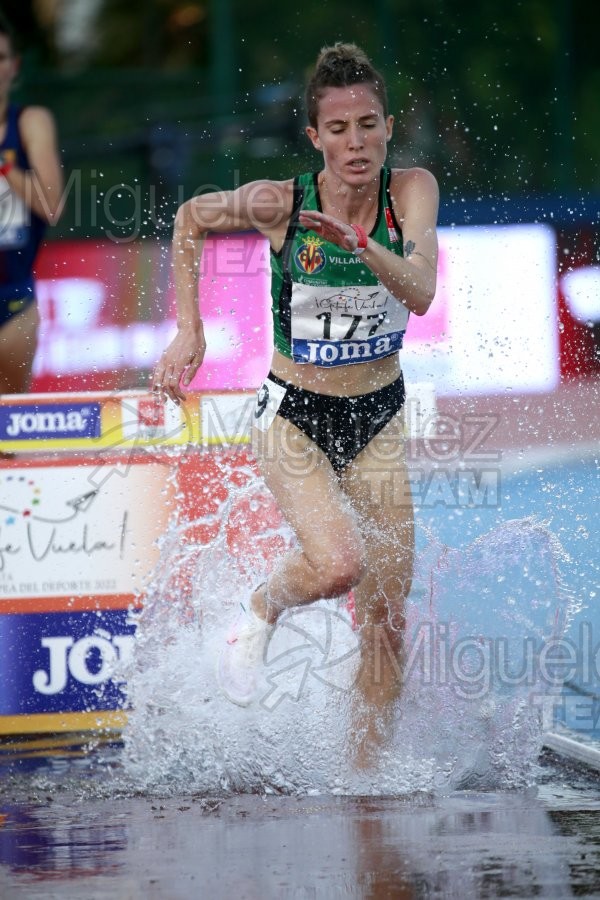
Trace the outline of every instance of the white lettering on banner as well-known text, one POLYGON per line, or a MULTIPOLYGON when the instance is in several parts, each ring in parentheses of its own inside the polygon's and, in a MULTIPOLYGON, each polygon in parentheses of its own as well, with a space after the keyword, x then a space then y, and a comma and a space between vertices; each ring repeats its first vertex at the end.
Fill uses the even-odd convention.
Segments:
MULTIPOLYGON (((62 329, 51 322, 42 323, 33 374, 40 376, 47 372, 74 374, 96 371, 111 371, 125 366, 146 367, 153 365, 159 357, 164 347, 172 338, 176 330, 176 320, 168 319, 161 322, 134 322, 125 326, 115 325, 89 325, 80 333, 62 329)), ((233 347, 238 346, 241 336, 235 322, 216 317, 205 319, 205 334, 213 359, 230 359, 233 347)))
POLYGON ((49 652, 48 670, 39 669, 33 674, 32 683, 36 692, 46 695, 54 695, 66 689, 69 674, 78 682, 89 686, 98 685, 113 678, 118 664, 125 666, 132 660, 134 635, 120 635, 104 637, 100 635, 90 635, 75 641, 69 636, 42 638, 41 646, 49 652), (94 651, 99 664, 92 669, 89 668, 90 655, 94 651))
POLYGON ((68 412, 42 412, 10 413, 10 423, 6 429, 6 434, 13 439, 23 434, 44 433, 50 434, 58 432, 72 432, 78 434, 86 430, 88 419, 82 412, 73 410, 68 412))
MULTIPOLYGON (((80 339, 83 332, 99 323, 107 293, 107 287, 100 279, 80 277, 46 279, 38 278, 36 285, 36 295, 40 309, 40 316, 45 328, 49 326, 53 329, 70 332, 80 339)), ((90 351, 91 347, 83 345, 82 352, 90 351)))
POLYGON ((32 681, 34 689, 39 693, 49 695, 57 693, 65 688, 67 681, 67 652, 73 644, 73 637, 58 637, 54 638, 43 638, 41 642, 42 647, 49 650, 49 673, 41 669, 34 673, 32 681))

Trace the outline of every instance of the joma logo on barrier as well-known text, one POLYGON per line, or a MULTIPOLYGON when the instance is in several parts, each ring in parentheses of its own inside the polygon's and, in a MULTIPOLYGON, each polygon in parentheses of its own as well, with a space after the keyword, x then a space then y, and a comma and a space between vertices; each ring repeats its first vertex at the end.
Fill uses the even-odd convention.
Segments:
POLYGON ((109 635, 105 636, 94 634, 75 641, 73 637, 67 636, 48 637, 41 640, 41 645, 49 654, 47 669, 37 669, 33 675, 32 681, 35 692, 45 695, 54 695, 66 689, 69 675, 82 685, 97 686, 115 677, 118 664, 127 664, 132 658, 134 639, 133 635, 109 635))
POLYGON ((20 407, 12 407, 5 410, 0 409, 0 438, 17 439, 35 439, 52 437, 61 438, 71 438, 75 437, 90 438, 100 436, 100 404, 89 404, 78 406, 71 404, 50 404, 42 408, 20 407))

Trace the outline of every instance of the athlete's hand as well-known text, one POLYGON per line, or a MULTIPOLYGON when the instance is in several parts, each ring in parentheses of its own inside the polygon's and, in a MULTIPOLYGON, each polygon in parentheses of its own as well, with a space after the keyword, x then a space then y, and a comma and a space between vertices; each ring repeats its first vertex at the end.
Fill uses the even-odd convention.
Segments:
POLYGON ((206 348, 202 324, 199 329, 180 329, 161 357, 155 368, 152 379, 152 390, 161 396, 169 398, 179 404, 187 398, 181 386, 187 387, 191 382, 203 361, 206 348))
POLYGON ((358 237, 350 225, 334 217, 315 210, 302 210, 299 214, 299 220, 301 225, 314 231, 328 241, 333 243, 350 252, 354 252, 358 245, 358 237))

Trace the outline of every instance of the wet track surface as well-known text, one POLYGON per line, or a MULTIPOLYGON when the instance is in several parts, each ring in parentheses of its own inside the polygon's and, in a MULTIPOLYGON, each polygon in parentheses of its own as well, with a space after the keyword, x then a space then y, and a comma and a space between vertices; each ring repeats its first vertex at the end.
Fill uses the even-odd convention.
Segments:
POLYGON ((536 785, 523 791, 462 791, 440 796, 422 794, 400 797, 298 797, 269 794, 224 796, 176 795, 128 795, 103 782, 101 770, 91 770, 85 760, 54 759, 50 769, 42 765, 24 773, 14 759, 3 766, 0 784, 0 896, 5 900, 137 898, 181 900, 200 898, 281 898, 546 897, 597 896, 600 891, 600 778, 582 769, 574 769, 547 755, 540 764, 536 785))

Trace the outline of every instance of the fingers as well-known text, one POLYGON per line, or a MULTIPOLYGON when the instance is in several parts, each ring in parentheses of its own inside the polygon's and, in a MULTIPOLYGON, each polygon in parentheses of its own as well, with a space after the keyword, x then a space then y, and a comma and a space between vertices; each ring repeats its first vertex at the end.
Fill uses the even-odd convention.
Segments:
POLYGON ((152 380, 152 391, 161 397, 170 399, 178 405, 187 399, 182 386, 188 387, 198 371, 202 363, 204 355, 204 348, 199 348, 183 363, 177 359, 170 359, 170 350, 165 353, 157 365, 152 380))
POLYGON ((164 372, 164 368, 162 365, 162 359, 157 365, 152 375, 151 382, 151 389, 153 393, 157 394, 161 394, 163 390, 164 372))
POLYGON ((171 362, 171 363, 161 360, 155 371, 152 382, 152 388, 153 392, 164 399, 170 399, 177 404, 185 401, 186 397, 180 386, 180 384, 183 372, 183 368, 171 362))
POLYGON ((356 237, 354 232, 349 225, 331 216, 315 211, 301 211, 299 215, 300 223, 305 227, 310 228, 315 231, 326 239, 345 249, 351 250, 356 237))
POLYGON ((198 333, 183 329, 179 331, 165 351, 156 366, 152 380, 152 389, 156 396, 171 400, 178 405, 187 399, 183 388, 188 387, 196 374, 204 358, 206 347, 202 330, 198 333))
POLYGON ((191 356, 187 365, 184 370, 182 379, 183 383, 186 387, 190 384, 201 366, 205 355, 205 346, 203 345, 195 350, 191 356))
POLYGON ((154 374, 152 385, 152 390, 155 394, 164 399, 170 399, 178 404, 186 399, 185 395, 180 387, 181 373, 177 370, 173 364, 165 365, 159 364, 154 374))
POLYGON ((188 366, 184 372, 182 380, 184 384, 187 388, 195 376, 197 372, 200 367, 200 361, 193 360, 188 366))
POLYGON ((324 221, 321 217, 322 214, 318 213, 307 212, 301 211, 299 215, 299 222, 305 227, 315 230, 320 233, 323 229, 325 225, 324 221))
POLYGON ((183 372, 179 367, 173 366, 166 371, 165 379, 163 383, 163 389, 166 396, 178 405, 186 399, 186 396, 182 390, 180 384, 183 372))

